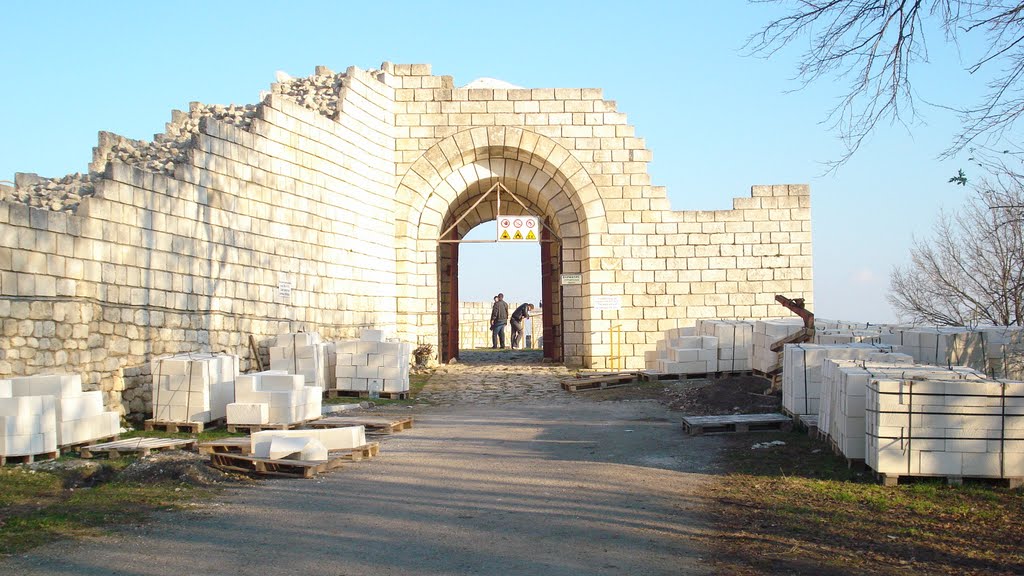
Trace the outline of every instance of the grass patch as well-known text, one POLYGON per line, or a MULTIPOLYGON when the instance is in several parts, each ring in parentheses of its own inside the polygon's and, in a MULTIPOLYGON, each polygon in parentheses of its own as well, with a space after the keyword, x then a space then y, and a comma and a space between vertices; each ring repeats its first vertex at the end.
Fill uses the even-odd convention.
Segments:
POLYGON ((713 519, 719 537, 709 540, 720 572, 739 575, 768 574, 1021 574, 1024 570, 1024 492, 981 482, 949 487, 943 480, 920 481, 894 487, 882 487, 871 474, 847 465, 846 459, 833 455, 829 447, 802 434, 781 432, 729 437, 722 457, 728 471, 712 490, 714 504, 707 512, 713 519), (752 444, 779 439, 787 444, 753 451, 752 444))
POLYGON ((247 436, 248 434, 240 432, 231 433, 224 428, 215 428, 213 429, 204 429, 204 431, 198 434, 186 432, 170 432, 159 430, 153 430, 149 431, 141 430, 136 430, 120 435, 120 438, 136 438, 140 437, 159 438, 186 439, 196 439, 201 442, 216 440, 229 437, 234 437, 247 436))
POLYGON ((125 463, 105 463, 83 478, 80 471, 71 470, 58 472, 30 470, 22 466, 0 470, 0 555, 16 554, 56 539, 97 534, 111 526, 142 522, 154 511, 173 509, 186 502, 212 495, 211 490, 173 482, 126 483, 112 478, 125 463))

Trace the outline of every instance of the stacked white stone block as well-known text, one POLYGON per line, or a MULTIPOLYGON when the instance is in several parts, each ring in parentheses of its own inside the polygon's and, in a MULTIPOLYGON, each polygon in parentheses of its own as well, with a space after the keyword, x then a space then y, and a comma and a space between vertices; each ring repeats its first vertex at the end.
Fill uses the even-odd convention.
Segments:
POLYGON ((335 389, 337 385, 336 372, 337 374, 337 346, 336 342, 325 342, 323 349, 324 353, 323 360, 323 370, 324 380, 323 385, 325 389, 335 389))
POLYGON ((7 456, 35 454, 54 452, 57 447, 75 445, 117 435, 120 429, 119 413, 105 410, 101 391, 82 391, 81 376, 74 374, 18 377, 0 381, 0 429, 4 439, 0 448, 0 454, 7 456))
POLYGON ((698 320, 696 328, 697 334, 716 337, 718 342, 717 371, 747 371, 752 369, 754 321, 738 320, 698 320))
POLYGON ((378 330, 362 330, 359 340, 336 342, 336 381, 338 390, 396 393, 409 392, 409 370, 413 347, 410 343, 385 341, 383 332, 378 330))
POLYGON ((683 337, 696 336, 696 331, 695 327, 692 326, 688 327, 680 327, 667 330, 663 333, 663 337, 656 342, 655 350, 645 352, 645 369, 657 372, 661 370, 662 361, 672 361, 674 355, 672 351, 679 338, 683 337))
POLYGON ((302 375, 306 385, 311 386, 325 387, 326 344, 321 341, 318 333, 289 333, 276 336, 275 346, 270 347, 270 370, 282 370, 292 374, 302 375))
POLYGON ((959 378, 907 378, 892 373, 874 375, 867 386, 866 463, 877 472, 889 476, 911 475, 922 476, 1008 478, 1024 478, 1024 383, 1017 381, 1004 382, 979 377, 976 373, 959 378))
POLYGON ((904 364, 913 364, 913 358, 908 355, 898 353, 898 347, 857 343, 853 344, 825 345, 815 344, 787 344, 784 349, 784 359, 782 377, 782 407, 791 414, 808 415, 818 415, 823 377, 824 363, 826 359, 860 360, 868 362, 886 362, 904 364))
POLYGON ((827 329, 823 330, 817 327, 817 321, 814 342, 823 345, 839 345, 860 343, 864 344, 887 345, 892 345, 891 333, 886 329, 879 327, 853 330, 847 329, 827 329))
POLYGON ((49 453, 57 451, 57 435, 56 400, 54 396, 46 395, 25 395, 14 397, 11 380, 0 380, 0 456, 22 456, 49 453))
POLYGON ((234 381, 235 402, 227 405, 227 424, 232 425, 294 424, 321 417, 323 387, 307 386, 302 375, 288 373, 282 370, 270 370, 250 374, 238 375, 234 381))
POLYGON ((154 420, 160 422, 186 422, 207 423, 226 417, 226 406, 234 400, 234 381, 239 372, 239 356, 224 354, 194 353, 155 359, 150 363, 153 379, 152 403, 154 420))
POLYGON ((819 405, 819 430, 825 432, 842 454, 851 459, 866 459, 866 411, 868 387, 870 382, 879 379, 934 381, 984 380, 984 376, 970 368, 956 367, 945 369, 931 366, 828 359, 824 361, 821 398, 819 405))
POLYGON ((903 350, 914 357, 918 363, 936 366, 984 366, 984 358, 981 334, 964 327, 916 327, 907 329, 899 329, 895 331, 903 350))
POLYGON ((718 372, 718 339, 712 336, 683 336, 669 340, 669 348, 667 358, 658 361, 658 372, 666 374, 701 374, 718 372))
POLYGON ((803 320, 799 318, 780 318, 755 321, 753 332, 753 356, 752 369, 765 373, 770 373, 781 367, 777 352, 771 350, 771 346, 776 342, 789 336, 801 330, 804 326, 803 320))
POLYGON ((1024 328, 1017 326, 1010 327, 978 327, 983 336, 983 342, 985 362, 984 372, 991 377, 1003 379, 1024 380, 1024 328))

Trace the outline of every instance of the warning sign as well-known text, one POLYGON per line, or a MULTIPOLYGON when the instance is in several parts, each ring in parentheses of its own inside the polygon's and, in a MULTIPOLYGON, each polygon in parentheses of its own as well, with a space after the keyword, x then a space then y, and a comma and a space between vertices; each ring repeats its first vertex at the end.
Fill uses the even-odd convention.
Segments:
POLYGON ((539 238, 539 220, 535 217, 527 215, 528 216, 498 216, 497 221, 497 232, 499 241, 537 241, 539 238))

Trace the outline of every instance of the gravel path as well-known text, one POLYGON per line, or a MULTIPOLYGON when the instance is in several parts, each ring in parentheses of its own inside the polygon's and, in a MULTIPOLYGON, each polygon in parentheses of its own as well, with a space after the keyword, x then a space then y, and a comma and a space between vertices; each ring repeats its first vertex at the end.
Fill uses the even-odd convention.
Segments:
POLYGON ((398 409, 416 416, 415 428, 384 439, 380 458, 353 464, 313 480, 269 480, 256 487, 230 489, 214 504, 190 511, 161 515, 142 528, 125 528, 101 539, 57 543, 0 562, 0 573, 22 574, 141 575, 187 574, 228 575, 303 573, 345 576, 410 575, 675 575, 711 573, 701 557, 700 542, 708 536, 696 511, 701 505, 699 490, 708 480, 717 444, 715 438, 687 438, 680 430, 679 417, 653 401, 595 402, 560 391, 558 382, 570 373, 563 367, 540 364, 534 354, 518 352, 479 357, 490 364, 461 363, 440 368, 421 395, 430 405, 398 409))

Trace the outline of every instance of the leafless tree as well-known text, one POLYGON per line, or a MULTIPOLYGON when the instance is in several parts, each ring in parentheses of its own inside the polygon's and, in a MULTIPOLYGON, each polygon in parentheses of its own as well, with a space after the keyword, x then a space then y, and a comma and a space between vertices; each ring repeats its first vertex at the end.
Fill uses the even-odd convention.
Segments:
POLYGON ((754 3, 786 4, 787 14, 770 22, 747 40, 747 49, 753 54, 771 57, 784 47, 807 37, 811 42, 798 63, 797 77, 804 85, 831 76, 849 82, 845 94, 827 118, 846 146, 846 153, 832 165, 837 166, 848 160, 882 120, 906 124, 918 118, 912 84, 914 66, 930 60, 925 36, 936 36, 959 47, 961 38, 983 37, 984 52, 970 60, 965 70, 973 75, 985 69, 989 91, 981 103, 971 105, 936 103, 959 112, 962 128, 941 156, 950 157, 968 148, 983 164, 1008 155, 1024 156, 1022 148, 1004 143, 1013 140, 1011 131, 1024 112, 1024 3, 983 0, 749 0, 754 3))
POLYGON ((891 274, 889 301, 901 316, 909 320, 933 324, 966 326, 979 324, 1008 325, 1024 325, 1024 181, 1013 177, 982 181, 975 189, 976 194, 956 216, 943 213, 934 227, 934 237, 927 241, 916 240, 911 250, 911 261, 906 267, 896 267, 891 274))

